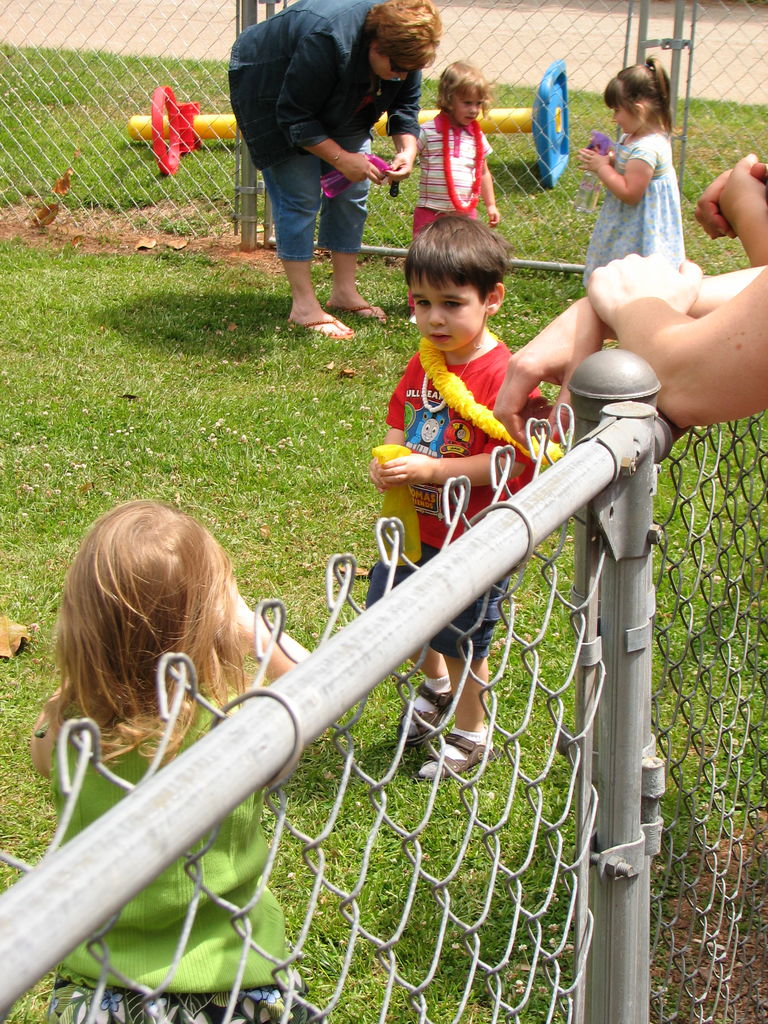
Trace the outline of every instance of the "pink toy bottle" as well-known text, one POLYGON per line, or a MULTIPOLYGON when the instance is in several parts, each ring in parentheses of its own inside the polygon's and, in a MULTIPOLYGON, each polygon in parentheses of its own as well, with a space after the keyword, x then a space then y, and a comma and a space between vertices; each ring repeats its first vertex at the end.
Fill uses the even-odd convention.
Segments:
MULTIPOLYGON (((324 195, 329 198, 333 198, 341 192, 351 184, 348 178, 338 170, 332 170, 321 176, 321 185, 324 195)), ((385 171, 389 170, 389 165, 381 158, 373 154, 367 154, 367 159, 381 171, 385 171)))

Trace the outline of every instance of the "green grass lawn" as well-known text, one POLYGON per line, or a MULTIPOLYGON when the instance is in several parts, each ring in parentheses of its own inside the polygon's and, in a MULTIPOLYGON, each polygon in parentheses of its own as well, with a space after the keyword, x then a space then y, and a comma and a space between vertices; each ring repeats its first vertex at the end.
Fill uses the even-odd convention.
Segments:
MULTIPOLYGON (((32 775, 25 744, 38 707, 55 685, 52 634, 64 572, 84 532, 100 513, 119 502, 143 495, 178 504, 206 524, 232 555, 241 589, 249 599, 279 595, 288 605, 288 628, 311 649, 325 626, 324 567, 333 552, 352 552, 363 570, 376 558, 373 527, 381 501, 366 478, 371 448, 385 433, 384 415, 392 386, 416 343, 416 330, 409 324, 400 267, 372 258, 362 263, 361 288, 388 310, 389 324, 362 323, 353 341, 333 343, 286 325, 289 296, 284 278, 184 252, 91 256, 70 246, 48 252, 12 242, 0 245, 0 300, 8 311, 1 368, 4 400, 0 408, 0 462, 7 485, 0 493, 2 581, 0 611, 14 621, 39 626, 29 649, 0 666, 0 707, 3 718, 0 846, 33 863, 42 854, 53 823, 46 784, 32 775)), ((580 292, 576 278, 522 272, 509 277, 509 300, 493 324, 498 333, 516 347, 580 292)), ((329 736, 309 752, 291 787, 291 813, 309 834, 320 828, 335 798, 339 757, 329 736)), ((388 682, 373 695, 355 735, 357 764, 374 778, 386 772, 399 699, 388 682)), ((369 828, 371 808, 362 782, 353 782, 331 852, 330 876, 343 884, 357 868, 360 830, 369 828)), ((331 990, 338 961, 328 950, 344 940, 345 926, 333 905, 320 904, 306 955, 317 998, 331 990)), ((401 883, 402 865, 385 856, 362 903, 373 932, 392 925, 377 917, 382 896, 401 883)), ((312 882, 287 843, 274 886, 285 893, 291 927, 298 928, 304 908, 292 896, 297 885, 312 882)), ((417 972, 425 928, 437 927, 428 899, 418 920, 433 923, 408 929, 399 953, 417 972)), ((393 815, 400 806, 404 823, 419 813, 407 771, 387 788, 393 815)), ((477 838, 468 853, 479 891, 467 890, 468 914, 488 883, 488 852, 477 838)), ((455 826, 455 793, 433 813, 430 827, 439 833, 455 826)), ((16 1007, 11 1024, 40 1019, 40 993, 16 1007)), ((451 969, 433 994, 449 1007, 456 996, 451 969)), ((485 799, 503 800, 503 767, 490 770, 497 796, 485 799)), ((318 293, 327 295, 329 264, 317 266, 318 293)), ((356 977, 368 971, 362 949, 354 958, 356 977)), ((518 696, 510 692, 508 708, 519 718, 518 696)), ((391 835, 378 840, 377 851, 395 842, 391 835)), ((3 885, 15 877, 9 869, 0 869, 3 885)), ((551 720, 543 709, 541 729, 551 730, 551 720)), ((370 996, 364 988, 356 998, 362 1006, 370 996)))

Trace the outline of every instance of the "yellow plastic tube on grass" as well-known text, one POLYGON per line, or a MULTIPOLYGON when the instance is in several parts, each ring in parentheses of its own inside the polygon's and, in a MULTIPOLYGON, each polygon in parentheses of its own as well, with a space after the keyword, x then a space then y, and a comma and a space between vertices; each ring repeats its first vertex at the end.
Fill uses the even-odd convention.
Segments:
MULTIPOLYGON (((381 513, 382 517, 397 518, 402 522, 404 530, 404 555, 415 563, 421 558, 421 544, 418 517, 407 483, 392 488, 385 492, 381 513)), ((381 465, 393 459, 412 454, 411 450, 405 446, 394 444, 385 444, 373 448, 372 454, 381 465)), ((404 564, 401 558, 399 564, 404 564)))

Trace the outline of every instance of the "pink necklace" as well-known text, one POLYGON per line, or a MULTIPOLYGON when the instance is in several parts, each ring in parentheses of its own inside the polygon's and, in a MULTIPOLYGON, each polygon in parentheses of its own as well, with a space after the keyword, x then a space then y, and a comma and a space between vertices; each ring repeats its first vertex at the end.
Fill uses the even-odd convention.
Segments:
POLYGON ((477 206, 479 201, 484 157, 483 157, 482 134, 479 124, 476 120, 470 123, 475 145, 475 171, 470 198, 465 204, 457 195, 453 178, 450 147, 450 123, 448 117, 442 113, 435 120, 436 126, 442 135, 443 168, 450 199, 455 210, 460 213, 466 214, 472 212, 477 206))

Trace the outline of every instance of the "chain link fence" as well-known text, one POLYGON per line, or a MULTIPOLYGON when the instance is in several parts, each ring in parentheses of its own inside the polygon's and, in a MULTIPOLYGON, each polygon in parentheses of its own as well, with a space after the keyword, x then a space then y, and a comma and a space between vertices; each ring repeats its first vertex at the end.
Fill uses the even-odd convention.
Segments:
MULTIPOLYGON (((309 744, 290 778, 268 792, 265 824, 274 844, 267 881, 286 911, 292 947, 289 963, 302 972, 309 993, 287 984, 286 998, 305 1007, 311 1020, 461 1022, 646 1022, 696 1022, 744 1024, 766 1020, 766 661, 765 439, 761 417, 686 435, 659 469, 655 513, 647 431, 632 405, 509 502, 499 466, 499 505, 439 558, 364 614, 355 560, 337 555, 327 570, 328 627, 310 659, 233 715, 120 803, 121 811, 45 857, 35 869, 4 855, 24 876, 0 898, 0 1010, 11 1024, 34 1020, 17 1000, 81 938, 100 930, 94 951, 109 966, 109 941, 101 923, 179 853, 195 878, 202 851, 194 843, 243 798, 291 769, 296 754, 309 744), (411 714, 420 674, 401 662, 473 595, 516 566, 492 649, 488 710, 497 756, 462 779, 417 784, 411 779, 424 754, 404 749, 394 734, 399 713, 411 714), (657 542, 652 570, 649 541, 657 542)), ((379 523, 381 549, 396 559, 399 542, 393 523, 379 523)), ((451 492, 450 515, 462 516, 462 488, 451 492)), ((79 741, 86 759, 92 746, 88 734, 79 741)))
POLYGON ((655 866, 653 915, 653 1009, 658 1021, 765 1022, 768 1018, 766 959, 768 919, 768 865, 766 861, 766 697, 768 690, 766 651, 766 546, 765 529, 766 469, 760 453, 766 443, 763 423, 757 418, 691 434, 677 449, 669 467, 671 488, 656 508, 664 538, 657 579, 655 724, 660 750, 668 770, 664 849, 655 866))
MULTIPOLYGON (((268 825, 277 851, 268 882, 287 909, 296 960, 310 985, 309 1013, 338 1020, 580 1021, 591 926, 580 882, 590 850, 595 810, 581 745, 592 726, 577 697, 588 668, 600 693, 602 661, 583 665, 587 616, 575 590, 571 534, 558 532, 542 545, 511 593, 506 631, 497 633, 490 704, 500 757, 463 786, 449 782, 436 792, 412 784, 413 754, 394 749, 393 716, 413 698, 419 675, 402 670, 338 712, 336 725, 309 748, 291 779, 269 797, 268 825)), ((765 439, 761 417, 687 435, 661 469, 656 518, 662 529, 656 560, 652 723, 667 775, 662 845, 651 869, 650 1002, 653 1021, 738 1024, 768 1021, 766 867, 766 642, 765 439)), ((208 143, 184 159, 178 175, 161 178, 149 146, 128 141, 125 124, 133 114, 148 114, 153 88, 170 84, 179 99, 199 102, 203 112, 227 112, 226 61, 237 19, 218 5, 65 3, 54 9, 28 0, 8 0, 0 9, 0 184, 6 223, 27 224, 37 209, 58 203, 57 222, 77 231, 171 231, 200 237, 231 231, 234 161, 231 143, 208 143), (52 191, 72 166, 71 181, 52 191)), ((600 94, 606 81, 636 51, 639 13, 635 3, 487 2, 478 5, 440 3, 447 35, 434 72, 458 57, 478 62, 499 84, 499 105, 528 106, 547 64, 562 56, 567 63, 573 145, 606 122, 600 94)), ((684 215, 712 174, 759 144, 765 119, 768 42, 766 3, 684 4, 683 36, 694 43, 681 53, 681 101, 689 75, 692 98, 686 132, 684 215)), ((551 193, 539 189, 530 136, 493 136, 493 170, 504 205, 502 228, 521 259, 580 261, 592 223, 572 217, 558 197, 574 194, 578 175, 572 166, 551 193)), ((407 189, 398 205, 376 196, 365 241, 376 246, 404 246, 410 234, 407 189)), ((356 621, 361 597, 344 560, 329 571, 330 633, 356 621)), ((263 782, 282 767, 295 743, 292 721, 273 707, 275 742, 263 782)), ((653 2, 647 39, 674 38, 674 3, 653 2)), ((26 888, 5 942, 25 953, 28 934, 26 888)), ((40 1020, 22 1002, 7 1010, 11 1024, 40 1020)), ((82 908, 65 894, 60 919, 81 921, 82 908)), ((33 959, 26 966, 29 988, 46 967, 33 959)), ((18 863, 26 886, 39 874, 18 863)), ((49 942, 50 905, 39 933, 49 942)))
MULTIPOLYGON (((177 175, 161 177, 148 142, 130 142, 126 127, 131 117, 149 114, 153 89, 170 85, 179 101, 199 103, 202 114, 230 114, 226 77, 227 56, 237 30, 237 9, 204 0, 192 5, 170 0, 158 6, 144 0, 120 7, 102 0, 84 0, 51 8, 33 0, 7 0, 0 9, 0 194, 6 220, 22 223, 55 217, 74 231, 162 230, 199 237, 230 232, 232 227, 235 166, 232 141, 210 141, 184 158, 177 175), (73 168, 62 195, 51 190, 73 168)), ((643 52, 638 43, 644 39, 679 79, 677 121, 685 145, 684 218, 694 251, 701 240, 691 220, 692 203, 712 176, 761 141, 768 74, 768 10, 763 2, 711 0, 703 4, 666 0, 641 3, 598 0, 486 0, 471 2, 440 2, 446 37, 424 91, 424 106, 434 106, 436 76, 448 62, 460 58, 478 63, 496 84, 496 106, 529 109, 547 67, 557 59, 567 62, 571 148, 583 145, 593 128, 610 128, 601 93, 609 78, 643 52)), ((541 189, 531 134, 493 135, 491 164, 503 219, 500 227, 520 260, 582 263, 593 220, 571 210, 579 176, 573 161, 553 190, 541 189)), ((396 202, 383 190, 374 190, 365 241, 370 246, 399 248, 408 244, 415 183, 409 182, 396 202)), ((274 5, 259 3, 255 17, 264 18, 274 5)))

